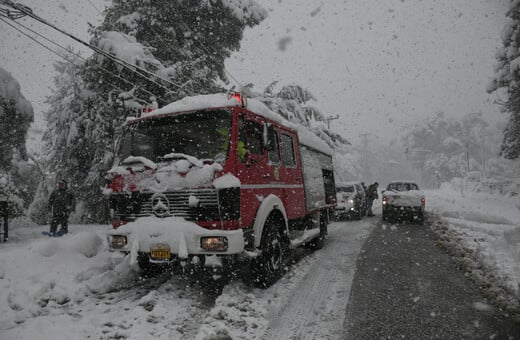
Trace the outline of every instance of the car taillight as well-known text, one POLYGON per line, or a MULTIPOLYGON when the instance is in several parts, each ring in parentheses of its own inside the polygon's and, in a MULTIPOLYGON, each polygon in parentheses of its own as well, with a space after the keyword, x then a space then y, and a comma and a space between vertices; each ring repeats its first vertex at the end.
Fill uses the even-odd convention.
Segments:
POLYGON ((421 199, 421 205, 424 209, 425 205, 425 199, 423 196, 421 199))

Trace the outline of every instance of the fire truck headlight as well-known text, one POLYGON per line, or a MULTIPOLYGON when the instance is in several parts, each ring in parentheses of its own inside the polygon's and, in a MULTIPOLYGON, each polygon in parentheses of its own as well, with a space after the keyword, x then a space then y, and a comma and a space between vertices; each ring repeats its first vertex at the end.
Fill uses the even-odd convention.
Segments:
POLYGON ((217 236, 212 236, 210 237, 201 237, 200 242, 201 247, 203 250, 210 251, 226 251, 228 248, 228 242, 227 237, 217 236))
POLYGON ((127 239, 126 235, 112 235, 110 241, 109 239, 111 248, 115 249, 119 249, 124 248, 127 244, 127 239))

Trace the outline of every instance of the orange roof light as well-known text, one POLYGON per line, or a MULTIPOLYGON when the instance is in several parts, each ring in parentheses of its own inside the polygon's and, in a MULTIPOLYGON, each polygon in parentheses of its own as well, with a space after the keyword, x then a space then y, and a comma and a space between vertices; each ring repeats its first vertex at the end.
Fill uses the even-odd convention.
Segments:
POLYGON ((246 96, 243 95, 239 92, 231 92, 228 94, 228 98, 234 98, 237 102, 239 104, 243 107, 246 107, 247 103, 246 96))

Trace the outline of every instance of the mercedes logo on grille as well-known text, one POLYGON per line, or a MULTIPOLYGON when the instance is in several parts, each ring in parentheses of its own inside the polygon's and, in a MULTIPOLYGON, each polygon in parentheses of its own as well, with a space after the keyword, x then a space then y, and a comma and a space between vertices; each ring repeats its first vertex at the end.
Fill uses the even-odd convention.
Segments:
POLYGON ((152 207, 152 211, 156 217, 166 217, 170 215, 170 206, 169 202, 167 198, 164 194, 154 194, 151 199, 152 207))

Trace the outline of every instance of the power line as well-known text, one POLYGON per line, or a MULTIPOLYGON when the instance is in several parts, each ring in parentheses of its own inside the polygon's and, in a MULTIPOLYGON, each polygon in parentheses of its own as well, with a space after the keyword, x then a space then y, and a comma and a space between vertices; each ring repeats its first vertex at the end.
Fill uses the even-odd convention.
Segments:
MULTIPOLYGON (((195 35, 191 35, 191 39, 192 38, 194 42, 198 44, 198 46, 194 46, 207 55, 211 55, 212 53, 206 49, 204 45, 199 41, 195 35)), ((178 14, 176 17, 179 23, 184 26, 185 29, 190 32, 194 32, 178 14)), ((224 72, 241 87, 243 86, 241 82, 236 79, 226 68, 224 64, 223 66, 224 72)), ((150 28, 152 31, 158 38, 163 44, 165 46, 170 46, 165 42, 163 41, 160 35, 156 32, 155 31, 151 25, 150 24, 150 28)), ((185 87, 186 83, 182 85, 185 87)))
POLYGON ((19 32, 35 42, 49 51, 59 57, 76 66, 78 66, 76 64, 62 55, 61 55, 47 46, 37 40, 33 37, 24 32, 8 22, 4 19, 0 17, 0 21, 4 22, 5 23, 13 28, 19 32))
POLYGON ((97 47, 80 39, 73 35, 59 28, 33 13, 28 7, 17 4, 7 1, 7 5, 18 10, 28 16, 52 28, 78 42, 86 46, 91 49, 95 52, 109 59, 122 66, 139 75, 145 79, 162 88, 166 90, 170 90, 163 85, 156 82, 151 78, 147 77, 145 74, 155 77, 169 84, 179 88, 180 86, 149 71, 136 65, 133 65, 113 55, 112 55, 97 47))
MULTIPOLYGON (((72 51, 52 40, 26 26, 19 22, 13 21, 18 25, 23 27, 27 30, 64 50, 66 52, 73 55, 84 61, 88 60, 79 54, 72 51)), ((136 88, 150 95, 162 100, 164 99, 160 97, 145 89, 135 86, 135 84, 128 80, 99 65, 94 65, 94 67, 103 71, 131 86, 136 88)), ((113 88, 119 90, 122 92, 125 91, 112 84, 110 84, 113 88)))
POLYGON ((87 0, 94 9, 96 9, 97 12, 101 15, 102 15, 102 12, 90 1, 92 0, 87 0))
MULTIPOLYGON (((78 65, 66 57, 40 42, 38 40, 26 33, 16 27, 2 18, 0 16, 0 20, 30 39, 60 58, 77 67, 79 67, 78 65)), ((18 22, 13 20, 16 24, 20 26, 62 49, 66 52, 75 56, 85 61, 86 59, 80 55, 71 51, 59 44, 26 26, 18 22)), ((124 82, 131 86, 135 87, 134 83, 131 82, 114 73, 99 65, 95 65, 95 67, 106 72, 111 75, 124 82)), ((145 89, 140 88, 136 87, 137 89, 157 98, 162 99, 151 92, 145 89)), ((124 90, 111 83, 106 83, 113 88, 121 92, 125 92, 124 90)))

